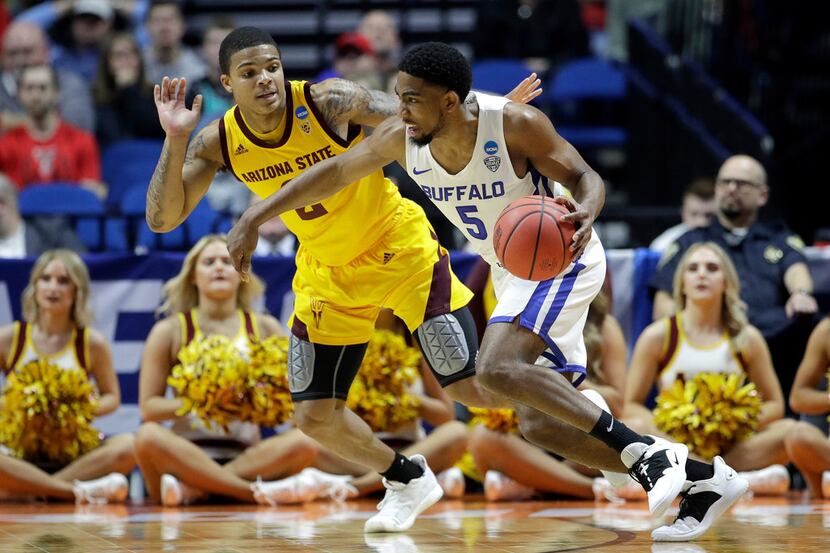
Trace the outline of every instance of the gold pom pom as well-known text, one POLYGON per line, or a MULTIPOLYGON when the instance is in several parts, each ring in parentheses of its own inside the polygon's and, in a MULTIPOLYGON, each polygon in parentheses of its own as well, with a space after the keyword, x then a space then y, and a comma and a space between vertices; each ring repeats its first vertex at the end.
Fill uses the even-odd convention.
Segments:
POLYGON ((470 407, 469 411, 472 416, 469 422, 469 426, 483 425, 489 430, 501 433, 518 433, 519 419, 514 409, 489 409, 470 407))
POLYGON ((49 462, 65 465, 99 446, 103 436, 91 424, 97 408, 97 391, 89 380, 85 371, 79 369, 65 370, 45 360, 34 360, 17 369, 9 375, 4 389, 0 414, 0 442, 14 452, 17 457, 33 462, 49 462))
POLYGON ((735 443, 752 435, 756 427, 762 401, 753 383, 746 383, 743 375, 716 373, 703 373, 695 376, 693 380, 685 382, 679 380, 659 394, 654 414, 657 427, 674 439, 687 445, 691 451, 708 460, 727 450, 735 443))
POLYGON ((238 420, 266 426, 276 426, 288 420, 293 414, 293 404, 291 400, 287 376, 287 360, 288 338, 274 336, 252 345, 248 358, 242 355, 229 339, 220 335, 213 335, 193 341, 179 352, 180 363, 173 368, 167 382, 184 401, 177 415, 191 414, 197 417, 209 427, 218 426, 227 431, 231 422, 238 420))
POLYGON ((374 431, 392 431, 417 418, 419 411, 420 399, 409 392, 409 388, 420 375, 419 368, 421 357, 417 349, 407 346, 402 336, 386 330, 378 330, 369 344, 360 369, 351 387, 347 400, 347 407, 359 415, 374 431))
POLYGON ((290 419, 293 414, 294 408, 289 388, 287 365, 288 338, 274 336, 252 346, 246 379, 246 391, 241 418, 259 425, 274 427, 290 419))
POLYGON ((208 427, 219 426, 227 431, 229 423, 240 418, 241 408, 245 394, 247 366, 237 349, 228 338, 220 335, 212 335, 192 341, 178 352, 179 364, 173 367, 167 382, 183 400, 183 406, 177 411, 178 415, 192 414, 201 420, 208 427))

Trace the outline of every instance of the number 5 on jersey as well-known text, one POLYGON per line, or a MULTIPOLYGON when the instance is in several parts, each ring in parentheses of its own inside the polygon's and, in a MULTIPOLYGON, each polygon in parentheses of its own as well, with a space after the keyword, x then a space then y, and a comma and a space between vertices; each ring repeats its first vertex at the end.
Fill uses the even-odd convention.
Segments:
POLYGON ((462 222, 467 226, 467 230, 472 238, 483 240, 487 238, 487 233, 486 228, 482 220, 472 215, 478 213, 477 206, 473 205, 467 205, 463 206, 456 206, 456 209, 462 222))

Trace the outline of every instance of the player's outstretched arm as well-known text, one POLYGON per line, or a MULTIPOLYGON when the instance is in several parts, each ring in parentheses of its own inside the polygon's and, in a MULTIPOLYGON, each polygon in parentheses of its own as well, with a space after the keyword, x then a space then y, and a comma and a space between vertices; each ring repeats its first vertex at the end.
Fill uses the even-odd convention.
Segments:
MULTIPOLYGON (((328 124, 333 128, 337 128, 350 122, 371 127, 376 127, 389 117, 397 115, 400 103, 397 97, 382 91, 369 89, 355 82, 338 78, 331 78, 311 86, 312 98, 321 111, 328 124)), ((519 103, 528 103, 542 93, 541 82, 533 72, 526 78, 519 82, 515 88, 505 96, 512 101, 519 103)))
POLYGON ((232 262, 244 281, 248 279, 251 255, 257 244, 259 226, 274 217, 286 212, 318 203, 350 184, 395 161, 405 165, 405 130, 402 122, 394 118, 390 118, 378 127, 372 135, 344 153, 316 164, 264 200, 253 205, 246 210, 228 234, 228 247, 232 262))
POLYGON ((549 119, 539 110, 531 106, 513 103, 505 106, 505 136, 508 147, 511 151, 526 158, 530 164, 547 177, 563 184, 573 193, 575 201, 563 197, 556 200, 568 207, 571 212, 562 219, 574 222, 577 227, 571 247, 574 257, 580 256, 591 236, 591 226, 603 207, 605 199, 605 188, 603 180, 585 161, 574 147, 557 133, 549 119))
POLYGON ((215 173, 223 164, 219 140, 218 126, 216 122, 206 127, 188 144, 190 134, 199 122, 202 99, 201 95, 196 96, 191 109, 187 109, 184 102, 186 91, 186 79, 170 79, 165 76, 161 84, 155 86, 154 97, 161 125, 166 133, 163 149, 147 191, 146 210, 145 215, 148 226, 155 232, 168 232, 180 225, 204 195, 215 173))

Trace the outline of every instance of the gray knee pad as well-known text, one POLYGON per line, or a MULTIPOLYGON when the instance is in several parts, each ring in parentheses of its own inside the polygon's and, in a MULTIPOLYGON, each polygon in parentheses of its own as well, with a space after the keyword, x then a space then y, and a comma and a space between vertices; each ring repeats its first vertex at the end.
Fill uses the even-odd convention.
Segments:
POLYGON ((314 345, 291 334, 289 341, 288 358, 288 378, 290 391, 293 393, 301 393, 308 389, 312 382, 314 374, 315 356, 315 350, 314 345))
POLYGON ((416 331, 421 348, 428 363, 437 376, 450 377, 467 368, 471 360, 470 351, 464 329, 459 321, 453 314, 449 313, 436 316, 424 322, 416 331))

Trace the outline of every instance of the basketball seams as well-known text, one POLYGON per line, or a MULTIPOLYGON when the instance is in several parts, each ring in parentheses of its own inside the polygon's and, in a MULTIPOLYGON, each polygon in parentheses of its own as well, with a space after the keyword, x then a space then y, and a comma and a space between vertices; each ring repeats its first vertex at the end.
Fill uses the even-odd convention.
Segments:
POLYGON ((523 216, 523 217, 514 223, 511 230, 509 235, 505 239, 502 250, 502 260, 505 257, 510 240, 516 231, 527 218, 537 214, 537 212, 533 212, 523 216))
POLYGON ((546 211, 543 214, 547 216, 554 221, 556 230, 558 235, 559 235, 562 246, 562 250, 563 254, 562 259, 562 263, 557 271, 557 275, 561 273, 563 269, 567 266, 566 261, 568 261, 567 247, 565 243, 564 236, 562 230, 560 226, 560 221, 552 214, 546 211))
POLYGON ((532 280, 533 273, 536 265, 536 261, 538 253, 542 226, 544 220, 545 208, 544 200, 542 199, 539 203, 539 209, 538 213, 539 219, 537 227, 536 239, 534 241, 534 245, 530 268, 528 275, 527 280, 532 280))

